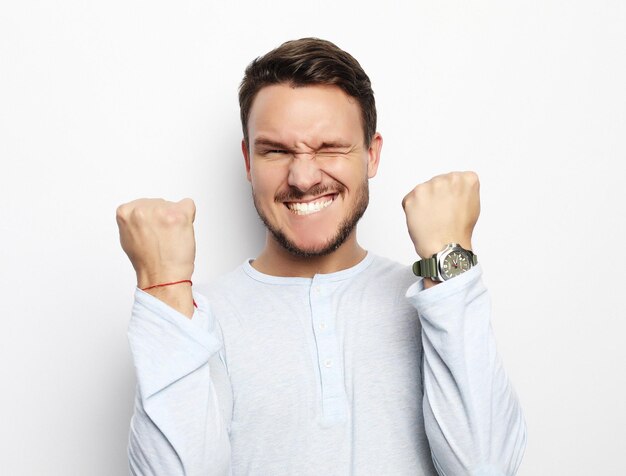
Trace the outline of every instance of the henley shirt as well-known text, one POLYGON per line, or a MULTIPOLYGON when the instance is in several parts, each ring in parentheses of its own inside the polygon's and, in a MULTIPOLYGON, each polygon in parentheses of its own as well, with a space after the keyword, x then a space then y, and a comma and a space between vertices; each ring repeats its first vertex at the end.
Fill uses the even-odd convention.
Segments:
POLYGON ((138 383, 129 438, 129 467, 132 475, 264 475, 318 475, 513 476, 520 464, 526 443, 526 428, 519 402, 501 364, 491 325, 489 295, 483 283, 481 265, 427 290, 407 267, 370 253, 354 267, 310 278, 270 276, 255 270, 248 260, 212 285, 206 297, 194 290, 193 295, 198 307, 190 319, 151 295, 137 288, 128 332, 138 383))

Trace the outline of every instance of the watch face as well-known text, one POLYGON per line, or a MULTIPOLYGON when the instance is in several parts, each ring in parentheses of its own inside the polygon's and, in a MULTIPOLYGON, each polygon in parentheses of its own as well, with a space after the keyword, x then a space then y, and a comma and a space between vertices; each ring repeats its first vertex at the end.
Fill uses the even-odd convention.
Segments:
POLYGON ((467 254, 461 251, 451 251, 444 259, 441 268, 443 279, 449 279, 458 275, 470 269, 471 263, 467 254))

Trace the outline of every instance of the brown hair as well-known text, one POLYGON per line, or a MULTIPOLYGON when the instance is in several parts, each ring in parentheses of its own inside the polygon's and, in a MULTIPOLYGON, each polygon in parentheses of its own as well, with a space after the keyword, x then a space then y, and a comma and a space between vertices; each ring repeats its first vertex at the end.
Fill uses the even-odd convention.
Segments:
POLYGON ((365 145, 369 147, 372 138, 376 131, 377 117, 374 96, 370 80, 356 59, 329 41, 316 38, 304 38, 286 42, 277 48, 254 60, 248 65, 239 89, 240 114, 246 148, 249 147, 248 126, 249 113, 255 96, 263 87, 275 84, 286 83, 296 87, 319 84, 337 86, 350 96, 355 98, 360 104, 365 145))

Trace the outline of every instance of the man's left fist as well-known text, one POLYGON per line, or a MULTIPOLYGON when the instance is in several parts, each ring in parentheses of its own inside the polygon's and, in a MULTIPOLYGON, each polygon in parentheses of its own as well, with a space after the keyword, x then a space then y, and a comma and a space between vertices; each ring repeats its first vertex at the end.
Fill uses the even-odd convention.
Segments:
POLYGON ((454 172, 437 176, 430 180, 417 186, 403 198, 402 204, 406 215, 408 230, 418 255, 423 258, 428 258, 440 251, 449 243, 457 243, 466 249, 472 250, 471 241, 472 233, 480 212, 479 185, 479 180, 476 172, 454 172))

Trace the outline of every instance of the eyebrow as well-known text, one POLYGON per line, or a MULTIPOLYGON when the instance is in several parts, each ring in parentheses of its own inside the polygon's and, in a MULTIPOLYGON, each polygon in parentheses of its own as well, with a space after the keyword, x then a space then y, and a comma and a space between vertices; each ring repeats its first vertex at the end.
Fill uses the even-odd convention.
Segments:
POLYGON ((260 138, 255 139, 254 143, 255 147, 262 146, 268 146, 273 148, 284 149, 290 149, 286 145, 276 141, 271 140, 267 138, 262 137, 258 137, 260 138))
POLYGON ((350 148, 351 146, 352 145, 348 144, 338 141, 329 141, 327 142, 323 142, 321 146, 320 145, 320 149, 329 148, 350 148))

